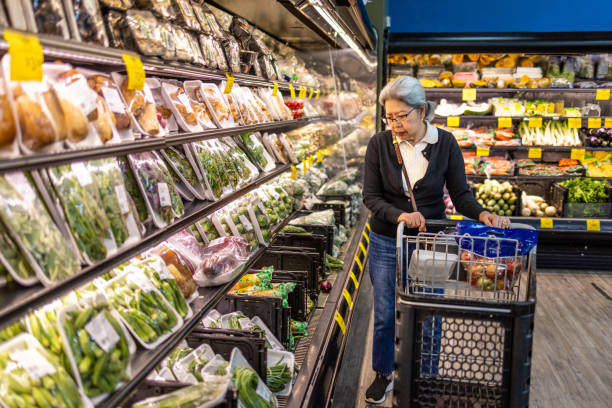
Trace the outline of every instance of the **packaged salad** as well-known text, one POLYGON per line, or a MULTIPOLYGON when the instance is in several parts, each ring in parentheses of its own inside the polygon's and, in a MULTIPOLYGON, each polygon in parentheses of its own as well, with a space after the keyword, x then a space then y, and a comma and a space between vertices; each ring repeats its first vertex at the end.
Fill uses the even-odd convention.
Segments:
POLYGON ((240 171, 234 156, 231 153, 230 147, 216 139, 214 139, 209 141, 209 145, 212 147, 214 156, 217 163, 222 170, 222 178, 226 178, 229 183, 230 191, 234 191, 243 184, 240 171))
POLYGON ((131 269, 124 272, 109 282, 104 289, 109 302, 113 309, 118 312, 127 328, 143 347, 149 349, 155 348, 181 327, 183 322, 181 318, 158 290, 154 286, 143 271, 131 269))
POLYGON ((268 172, 275 169, 275 159, 268 153, 260 139, 261 135, 258 131, 254 133, 250 132, 248 133, 244 133, 239 136, 241 141, 248 150, 251 156, 264 172, 268 172))
POLYGON ((216 149, 211 145, 210 140, 203 140, 203 141, 192 143, 191 147, 194 156, 197 160, 197 165, 204 179, 205 186, 211 192, 207 198, 212 201, 217 200, 231 192, 231 186, 227 177, 223 172, 220 161, 217 156, 216 149))
POLYGON ((126 245, 130 245, 140 240, 141 236, 141 226, 135 206, 129 198, 123 179, 122 173, 118 163, 114 158, 106 158, 91 161, 87 163, 87 167, 91 174, 94 183, 98 190, 100 198, 112 230, 116 245, 119 247, 126 245))
POLYGON ((58 323, 66 352, 79 387, 94 403, 98 403, 128 380, 131 374, 130 360, 136 348, 132 340, 121 323, 116 313, 112 311, 103 295, 99 294, 62 307, 58 314, 58 323))
POLYGON ((172 179, 166 166, 156 152, 131 153, 128 157, 130 165, 136 177, 140 189, 145 199, 149 213, 152 214, 154 222, 158 228, 162 228, 173 221, 175 217, 179 217, 183 215, 184 210, 183 203, 180 197, 177 193, 172 179))
POLYGON ((117 247, 114 238, 113 233, 97 188, 94 183, 92 175, 83 162, 74 162, 69 165, 63 165, 47 169, 47 173, 59 202, 63 216, 82 257, 87 264, 92 264, 103 260, 116 251, 117 247))
POLYGON ((207 200, 207 190, 186 155, 184 149, 187 146, 170 146, 170 147, 159 152, 166 161, 171 169, 178 174, 185 185, 195 197, 201 200, 207 200))
POLYGON ((62 366, 56 356, 44 349, 38 341, 31 334, 23 333, 5 342, 0 345, 0 376, 3 385, 0 389, 0 399, 6 407, 29 407, 50 406, 51 401, 58 406, 88 407, 92 406, 67 371, 62 366))
POLYGON ((236 143, 231 137, 225 137, 220 140, 220 142, 229 148, 229 152, 240 177, 243 183, 241 184, 247 184, 255 180, 259 175, 259 171, 255 165, 250 161, 247 155, 236 143))
POLYGON ((139 222, 144 223, 148 222, 150 218, 145 199, 141 192, 137 181, 132 170, 131 169, 126 156, 117 156, 117 162, 121 170, 125 187, 128 193, 128 200, 135 206, 138 216, 139 222))

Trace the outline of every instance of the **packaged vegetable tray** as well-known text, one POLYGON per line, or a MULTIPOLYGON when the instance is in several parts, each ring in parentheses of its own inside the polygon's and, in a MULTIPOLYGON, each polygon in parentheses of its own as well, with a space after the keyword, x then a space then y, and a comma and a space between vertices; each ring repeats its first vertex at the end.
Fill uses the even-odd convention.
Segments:
MULTIPOLYGON (((0 217, 10 236, 21 252, 38 278, 44 285, 48 286, 74 275, 80 271, 79 263, 74 253, 67 243, 59 228, 54 223, 30 182, 23 173, 19 172, 0 174, 0 217)), ((31 285, 37 282, 32 275, 25 279, 15 272, 13 276, 18 283, 25 285, 31 285)))
POLYGON ((287 396, 291 395, 293 378, 295 373, 295 358, 292 352, 278 350, 268 350, 267 355, 267 369, 266 384, 273 393, 278 396, 287 396))
POLYGON ((215 354, 209 344, 205 343, 199 346, 177 361, 174 366, 173 371, 177 381, 190 384, 195 384, 204 381, 203 374, 202 372, 205 366, 215 358, 215 354))
POLYGON ((227 390, 230 383, 229 379, 222 377, 215 377, 209 379, 205 382, 192 385, 175 391, 169 394, 151 398, 135 403, 132 408, 154 408, 177 407, 187 407, 210 408, 218 406, 224 401, 227 390))
POLYGON ((246 359, 237 348, 232 351, 230 362, 230 370, 232 374, 232 385, 238 389, 239 401, 239 407, 251 407, 274 408, 278 408, 278 403, 276 398, 266 385, 265 383, 252 368, 246 359))
MULTIPOLYGON (((32 268, 11 237, 8 231, 0 220, 0 240, 4 243, 0 248, 0 287, 11 281, 15 280, 19 283, 25 285, 31 285, 37 283, 38 279, 35 272, 32 268)), ((2 189, 0 183, 0 195, 2 189)))
POLYGON ((171 168, 177 173, 194 196, 200 200, 206 200, 209 196, 206 188, 200 179, 200 175, 195 170, 186 154, 184 149, 189 148, 186 146, 171 146, 166 149, 160 151, 161 154, 171 168))
POLYGON ((173 221, 175 217, 179 217, 183 215, 184 209, 182 200, 176 191, 173 181, 166 166, 156 152, 142 152, 128 155, 129 162, 138 182, 139 187, 146 200, 148 212, 153 215, 153 220, 158 228, 163 228, 173 221))
POLYGON ((131 371, 130 360, 136 349, 134 342, 126 331, 117 315, 111 308, 103 295, 99 294, 85 299, 79 302, 67 305, 60 310, 58 316, 58 322, 65 350, 68 356, 79 387, 86 396, 95 404, 99 403, 131 377, 131 371))
POLYGON ((132 269, 124 272, 109 282, 104 289, 110 304, 120 316, 125 325, 142 346, 147 349, 154 349, 180 328, 183 323, 182 319, 151 282, 149 278, 141 271, 132 269))
POLYGON ((240 178, 242 181, 239 185, 245 185, 250 183, 259 177, 259 171, 256 166, 252 163, 247 155, 231 137, 225 137, 219 140, 221 144, 226 146, 226 150, 232 160, 240 178))
POLYGON ((254 133, 244 133, 240 135, 240 139, 247 148, 253 158, 265 173, 274 170, 276 167, 275 163, 275 159, 270 155, 264 146, 261 140, 261 135, 258 131, 254 133))
POLYGON ((212 201, 217 200, 231 193, 232 189, 228 178, 222 168, 222 164, 216 147, 212 145, 210 140, 202 140, 204 141, 195 142, 190 145, 193 157, 196 157, 197 169, 202 174, 208 194, 206 198, 212 201))
POLYGON ((83 407, 89 408, 93 406, 55 356, 44 349, 34 337, 26 332, 0 344, 0 378, 3 385, 0 389, 0 401, 2 405, 10 408, 17 407, 41 407, 60 406, 83 407))

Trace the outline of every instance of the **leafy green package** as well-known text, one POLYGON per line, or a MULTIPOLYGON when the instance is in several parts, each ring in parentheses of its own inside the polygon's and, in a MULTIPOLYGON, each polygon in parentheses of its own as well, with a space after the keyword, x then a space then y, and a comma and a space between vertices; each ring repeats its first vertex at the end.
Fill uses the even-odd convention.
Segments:
POLYGON ((199 175, 192 166, 184 150, 179 147, 170 147, 161 151, 161 154, 168 164, 170 168, 176 172, 182 180, 184 184, 195 197, 200 200, 207 200, 206 190, 199 177, 199 175))
POLYGON ((108 158, 90 161, 87 166, 97 188, 114 236, 117 246, 134 243, 139 240, 141 236, 140 232, 141 228, 139 219, 137 221, 136 207, 129 197, 124 182, 121 170, 117 162, 114 158, 108 158))
POLYGON ((119 314, 129 330, 144 348, 150 349, 155 348, 164 341, 182 325, 182 319, 151 282, 149 278, 140 270, 129 269, 110 282, 105 289, 108 298, 111 305, 119 314))
POLYGON ((224 176, 229 184, 229 191, 235 191, 241 183, 241 176, 239 168, 238 168, 234 159, 230 153, 228 147, 220 142, 218 139, 208 141, 215 161, 219 167, 223 170, 222 175, 222 179, 224 176))
POLYGON ((36 339, 29 334, 23 333, 0 345, 0 393, 0 399, 4 406, 11 408, 24 407, 81 407, 86 406, 86 399, 70 375, 59 363, 56 357, 43 348, 36 339))
MULTIPOLYGON (((53 222, 45 207, 27 178, 23 173, 19 172, 0 174, 0 217, 18 247, 41 282, 47 286, 60 281, 79 272, 80 266, 75 255, 69 247, 59 229, 53 222)), ((3 252, 9 246, 3 245, 3 252)))
POLYGON ((105 396, 114 391, 131 376, 130 358, 135 351, 135 345, 118 318, 102 295, 97 296, 89 297, 77 303, 73 303, 63 307, 58 314, 58 322, 66 351, 71 363, 72 370, 79 385, 87 397, 91 398, 93 403, 99 403, 105 396))
POLYGON ((48 169, 48 174, 63 210, 64 217, 80 252, 86 262, 91 264, 103 260, 109 255, 116 250, 116 246, 111 228, 99 194, 90 172, 82 162, 77 162, 70 165, 63 165, 48 169))
POLYGON ((183 215, 184 209, 182 200, 177 192, 173 181, 168 169, 159 156, 154 152, 131 153, 128 158, 137 180, 141 191, 146 199, 147 207, 153 216, 153 220, 158 228, 162 228, 173 221, 175 217, 179 217, 183 215))
POLYGON ((247 155, 236 143, 231 137, 225 137, 219 142, 226 146, 227 151, 232 159, 240 177, 243 185, 250 183, 259 177, 259 172, 257 168, 250 160, 247 155))
POLYGON ((12 239, 9 233, 0 221, 0 240, 4 243, 0 247, 0 278, 5 278, 5 283, 13 280, 14 278, 19 284, 29 285, 34 284, 39 281, 34 271, 29 265, 26 259, 12 239))
POLYGON ((259 164, 261 168, 264 172, 268 172, 274 170, 276 166, 274 158, 270 155, 259 138, 261 133, 257 132, 255 133, 244 133, 240 135, 240 138, 249 151, 254 160, 259 164))
POLYGON ((121 156, 116 158, 121 170, 124 182, 124 184, 129 195, 129 198, 133 203, 137 211, 139 219, 141 223, 146 223, 150 218, 145 200, 138 186, 138 183, 130 167, 126 156, 121 156))
POLYGON ((228 174, 228 171, 225 167, 217 148, 211 145, 209 140, 193 143, 193 150, 197 158, 200 169, 211 192, 211 200, 217 200, 232 192, 232 188, 228 174))

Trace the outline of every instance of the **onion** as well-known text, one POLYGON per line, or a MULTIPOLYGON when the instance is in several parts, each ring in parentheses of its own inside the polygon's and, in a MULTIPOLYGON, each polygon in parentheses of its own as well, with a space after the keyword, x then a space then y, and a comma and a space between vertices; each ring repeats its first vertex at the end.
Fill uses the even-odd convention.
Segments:
POLYGON ((330 292, 332 288, 332 284, 329 281, 325 280, 320 283, 320 290, 325 293, 329 293, 330 292))

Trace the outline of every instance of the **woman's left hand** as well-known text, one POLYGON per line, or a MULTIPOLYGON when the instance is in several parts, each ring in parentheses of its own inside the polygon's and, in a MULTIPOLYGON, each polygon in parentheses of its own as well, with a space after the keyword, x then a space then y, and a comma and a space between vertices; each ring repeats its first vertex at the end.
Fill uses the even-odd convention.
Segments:
POLYGON ((487 211, 482 211, 479 216, 479 221, 484 224, 491 227, 504 228, 509 228, 510 224, 510 220, 508 217, 500 216, 491 213, 487 211))

